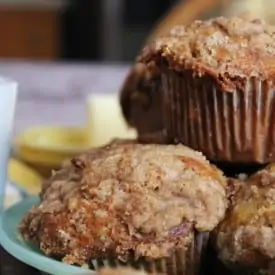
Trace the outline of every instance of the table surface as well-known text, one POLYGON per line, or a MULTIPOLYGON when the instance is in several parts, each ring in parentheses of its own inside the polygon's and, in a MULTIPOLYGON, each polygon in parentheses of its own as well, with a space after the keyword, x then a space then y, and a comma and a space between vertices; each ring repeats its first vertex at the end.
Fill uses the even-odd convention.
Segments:
MULTIPOLYGON (((90 94, 105 93, 118 93, 120 88, 129 68, 129 65, 113 64, 114 65, 90 64, 76 64, 37 62, 31 63, 15 61, 11 62, 0 60, 0 75, 8 77, 17 81, 19 85, 19 93, 14 124, 15 122, 14 132, 15 134, 29 127, 43 124, 56 125, 68 125, 77 126, 85 125, 86 121, 86 109, 85 105, 86 99, 90 94)), ((7 254, 0 246, 0 275, 15 275, 19 274, 34 275, 41 273, 19 262, 7 254)))

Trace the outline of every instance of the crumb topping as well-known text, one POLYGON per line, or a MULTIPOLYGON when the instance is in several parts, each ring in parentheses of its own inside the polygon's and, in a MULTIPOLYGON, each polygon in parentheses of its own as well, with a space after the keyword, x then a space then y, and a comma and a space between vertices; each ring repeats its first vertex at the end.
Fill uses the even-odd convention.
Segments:
POLYGON ((186 26, 177 26, 172 29, 168 35, 161 37, 157 39, 146 47, 138 59, 138 61, 147 63, 156 60, 160 63, 168 65, 170 68, 181 72, 186 69, 191 69, 200 76, 206 74, 212 75, 218 77, 220 82, 229 85, 230 80, 234 79, 253 77, 259 77, 263 79, 275 77, 275 28, 265 23, 264 21, 246 16, 237 16, 239 17, 227 18, 221 17, 205 21, 196 21, 186 26))

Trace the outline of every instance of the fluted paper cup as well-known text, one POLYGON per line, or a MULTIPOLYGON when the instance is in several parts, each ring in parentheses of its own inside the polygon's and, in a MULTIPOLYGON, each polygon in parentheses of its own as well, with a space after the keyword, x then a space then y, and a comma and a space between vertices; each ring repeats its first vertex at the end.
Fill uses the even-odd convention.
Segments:
POLYGON ((273 81, 262 81, 253 77, 244 82, 241 88, 231 91, 222 90, 217 81, 208 76, 194 76, 190 70, 180 74, 171 70, 167 70, 162 73, 164 112, 164 128, 171 143, 182 143, 194 149, 202 152, 211 160, 216 161, 242 163, 266 163, 275 160, 275 90, 273 81))
POLYGON ((91 269, 98 270, 103 267, 112 267, 127 266, 132 267, 136 269, 144 270, 149 273, 155 274, 170 275, 197 275, 200 268, 200 264, 203 260, 208 240, 209 233, 197 233, 190 245, 187 249, 175 251, 170 257, 152 261, 141 260, 137 261, 132 261, 124 263, 116 259, 98 260, 94 260, 91 265, 91 269))

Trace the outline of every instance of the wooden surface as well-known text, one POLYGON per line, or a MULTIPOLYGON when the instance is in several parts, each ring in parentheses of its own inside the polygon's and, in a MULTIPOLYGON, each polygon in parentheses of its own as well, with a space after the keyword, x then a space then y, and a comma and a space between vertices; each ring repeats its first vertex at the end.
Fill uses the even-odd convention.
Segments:
POLYGON ((0 7, 0 33, 1 37, 0 50, 0 57, 9 58, 27 58, 43 60, 52 60, 58 57, 60 48, 59 37, 60 37, 59 28, 58 11, 52 10, 41 10, 9 9, 0 7))

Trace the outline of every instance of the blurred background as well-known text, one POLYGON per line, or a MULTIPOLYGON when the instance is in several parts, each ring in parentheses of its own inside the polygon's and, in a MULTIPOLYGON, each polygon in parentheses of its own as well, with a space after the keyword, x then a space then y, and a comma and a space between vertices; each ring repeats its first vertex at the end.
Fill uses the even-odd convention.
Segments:
POLYGON ((114 62, 128 62, 133 61, 138 51, 156 24, 177 4, 177 11, 170 16, 168 24, 173 22, 178 23, 186 23, 198 18, 203 19, 220 15, 232 14, 244 11, 250 11, 272 22, 274 4, 272 0, 180 0, 138 0, 17 0, 0 0, 0 32, 2 36, 0 47, 0 58, 58 61, 87 62, 91 61, 114 62))
MULTIPOLYGON (((97 146, 115 136, 134 137, 135 133, 129 131, 122 118, 117 95, 139 51, 146 42, 157 36, 164 34, 173 26, 179 24, 186 24, 196 19, 206 19, 222 15, 229 16, 245 12, 249 12, 271 23, 275 23, 275 0, 270 0, 0 0, 0 75, 7 76, 19 83, 19 93, 14 122, 14 138, 8 173, 9 178, 6 190, 5 206, 8 207, 28 195, 36 195, 40 190, 43 179, 51 174, 53 169, 58 169, 63 161, 93 146, 97 146)), ((39 274, 39 272, 20 263, 3 252, 0 246, 0 275, 39 274)))
POLYGON ((0 58, 9 58, 37 60, 62 61, 79 61, 83 62, 90 61, 132 61, 148 33, 158 18, 166 12, 177 1, 169 0, 142 0, 138 1, 134 0, 0 0, 0 32, 5 38, 1 39, 0 50, 0 58))

